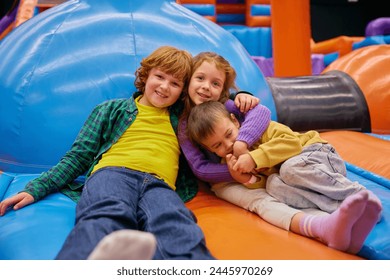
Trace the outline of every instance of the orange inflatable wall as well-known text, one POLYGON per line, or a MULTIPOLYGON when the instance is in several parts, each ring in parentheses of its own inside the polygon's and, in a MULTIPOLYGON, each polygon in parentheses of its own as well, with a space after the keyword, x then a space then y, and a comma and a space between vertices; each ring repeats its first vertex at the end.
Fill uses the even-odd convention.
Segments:
POLYGON ((271 12, 272 40, 274 64, 274 73, 275 77, 280 77, 303 76, 312 74, 311 61, 311 56, 310 43, 311 37, 309 0, 271 0, 271 12))
POLYGON ((375 45, 373 46, 369 46, 355 50, 347 54, 330 64, 323 72, 334 70, 339 70, 347 73, 357 82, 364 95, 368 105, 371 121, 371 128, 373 133, 382 134, 390 134, 390 49, 390 45, 375 45))

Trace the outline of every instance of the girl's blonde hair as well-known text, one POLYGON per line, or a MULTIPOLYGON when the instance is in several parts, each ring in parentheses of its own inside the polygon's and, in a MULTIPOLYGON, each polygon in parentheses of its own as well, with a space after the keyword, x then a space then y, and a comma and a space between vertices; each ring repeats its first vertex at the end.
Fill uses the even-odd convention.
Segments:
POLYGON ((173 76, 178 79, 184 82, 184 89, 188 88, 188 83, 191 76, 192 70, 192 56, 189 52, 184 50, 180 50, 174 47, 170 46, 163 46, 158 48, 154 51, 148 56, 141 61, 141 66, 136 70, 135 74, 136 78, 134 83, 136 88, 140 91, 144 93, 146 82, 148 78, 150 72, 152 68, 157 68, 162 71, 173 76))
MULTIPOLYGON (((229 99, 230 94, 232 90, 238 90, 235 82, 236 78, 236 71, 225 58, 218 54, 214 52, 202 52, 193 57, 192 62, 192 73, 196 72, 196 69, 200 67, 203 62, 207 62, 215 65, 218 70, 222 71, 225 75, 225 80, 221 94, 218 100, 219 102, 224 103, 229 99)), ((183 101, 185 106, 183 116, 186 117, 195 105, 192 101, 188 94, 186 94, 183 101)), ((186 87, 185 90, 188 91, 188 87, 186 87)))

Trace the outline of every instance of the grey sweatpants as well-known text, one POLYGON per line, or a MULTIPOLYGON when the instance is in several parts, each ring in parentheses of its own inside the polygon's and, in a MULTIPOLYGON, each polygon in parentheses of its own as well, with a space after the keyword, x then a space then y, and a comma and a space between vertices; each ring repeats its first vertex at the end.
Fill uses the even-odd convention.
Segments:
POLYGON ((302 153, 289 159, 282 164, 279 173, 273 174, 267 178, 266 188, 267 192, 279 201, 299 209, 312 208, 317 208, 323 211, 330 213, 336 210, 344 199, 350 195, 365 189, 365 187, 356 182, 350 181, 346 176, 346 169, 344 161, 330 144, 325 144, 317 143, 304 148, 302 153))

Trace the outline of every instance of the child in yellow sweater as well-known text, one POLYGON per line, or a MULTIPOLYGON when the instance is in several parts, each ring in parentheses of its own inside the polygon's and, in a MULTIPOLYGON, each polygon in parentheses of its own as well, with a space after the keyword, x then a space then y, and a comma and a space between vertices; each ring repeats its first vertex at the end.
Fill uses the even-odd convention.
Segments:
POLYGON ((259 141, 251 147, 249 152, 236 157, 232 155, 232 148, 237 136, 240 125, 234 115, 228 113, 225 107, 218 102, 209 101, 197 106, 191 110, 188 120, 188 127, 189 139, 221 157, 225 158, 230 171, 235 179, 249 188, 265 186, 268 193, 281 202, 299 209, 319 209, 330 214, 319 216, 300 213, 299 225, 290 229, 295 232, 307 236, 317 238, 330 247, 351 253, 359 253, 367 236, 380 218, 382 207, 380 200, 370 191, 356 182, 351 182, 346 176, 346 170, 344 162, 339 156, 331 145, 321 138, 318 132, 310 131, 303 133, 293 132, 288 126, 272 121, 259 141), (249 181, 248 174, 252 174, 249 181))

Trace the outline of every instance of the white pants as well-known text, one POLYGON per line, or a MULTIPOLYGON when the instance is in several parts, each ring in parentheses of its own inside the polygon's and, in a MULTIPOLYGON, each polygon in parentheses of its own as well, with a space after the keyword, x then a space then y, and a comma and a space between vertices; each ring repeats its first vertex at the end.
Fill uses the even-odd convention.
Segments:
MULTIPOLYGON (((271 224, 288 231, 290 228, 291 221, 294 215, 304 211, 295 209, 277 200, 268 194, 264 188, 256 189, 250 189, 237 182, 230 182, 228 183, 220 183, 212 185, 211 189, 216 195, 218 197, 240 207, 257 214, 263 219, 271 224)), ((305 209, 304 212, 314 214, 324 213, 315 209, 305 209)))

